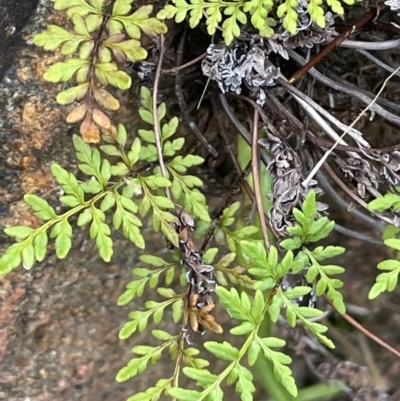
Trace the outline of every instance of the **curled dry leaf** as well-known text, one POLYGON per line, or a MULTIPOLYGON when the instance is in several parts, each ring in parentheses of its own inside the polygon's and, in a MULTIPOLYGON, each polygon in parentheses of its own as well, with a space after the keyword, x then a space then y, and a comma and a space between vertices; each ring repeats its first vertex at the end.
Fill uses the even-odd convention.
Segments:
POLYGON ((213 275, 214 267, 205 263, 193 240, 192 236, 195 229, 195 225, 193 217, 186 212, 180 205, 176 205, 175 214, 178 219, 174 226, 179 237, 179 241, 178 245, 168 244, 169 249, 173 249, 178 246, 182 252, 182 263, 188 270, 186 275, 189 285, 189 294, 187 308, 189 316, 189 325, 184 327, 185 337, 189 345, 193 343, 192 337, 195 332, 204 333, 206 329, 210 330, 216 333, 223 333, 222 327, 216 322, 214 317, 209 313, 214 309, 215 305, 213 301, 212 294, 215 290, 216 283, 213 275))
POLYGON ((88 143, 98 143, 100 140, 100 130, 92 120, 90 114, 88 114, 84 121, 82 123, 80 127, 80 132, 84 141, 88 143))
POLYGON ((69 113, 66 118, 66 122, 71 124, 74 123, 75 123, 83 119, 85 116, 87 109, 87 105, 85 104, 80 104, 72 109, 69 113))
POLYGON ((207 329, 219 334, 223 333, 223 328, 216 322, 214 317, 208 313, 213 310, 216 304, 211 303, 204 306, 199 307, 198 302, 200 298, 199 294, 191 294, 189 298, 188 304, 189 320, 191 329, 195 332, 204 332, 204 329, 207 329))
POLYGON ((96 124, 100 127, 107 129, 110 128, 111 124, 110 118, 102 111, 99 109, 95 108, 92 113, 92 118, 95 124, 96 124))
POLYGON ((94 88, 94 93, 95 99, 100 106, 106 108, 104 109, 112 110, 114 111, 119 109, 120 105, 119 101, 109 93, 109 92, 102 88, 94 88))

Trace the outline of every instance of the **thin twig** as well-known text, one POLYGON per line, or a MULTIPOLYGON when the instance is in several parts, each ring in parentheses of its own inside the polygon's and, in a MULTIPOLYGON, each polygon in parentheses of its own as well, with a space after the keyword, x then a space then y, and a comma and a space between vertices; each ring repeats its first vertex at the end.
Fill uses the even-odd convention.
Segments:
MULTIPOLYGON (((300 99, 299 98, 305 102, 314 109, 322 116, 341 130, 348 130, 348 134, 353 138, 356 143, 358 143, 365 148, 370 148, 370 144, 364 139, 361 132, 355 129, 349 129, 349 127, 342 123, 331 114, 305 94, 293 86, 288 83, 282 78, 278 78, 277 82, 282 86, 290 93, 295 96, 295 98, 302 107, 303 103, 296 99, 300 99)), ((305 108, 305 110, 314 120, 313 116, 309 112, 309 108, 305 108)), ((338 140, 338 135, 336 134, 332 139, 338 140)), ((340 143, 346 145, 345 141, 340 143)), ((318 121, 314 121, 319 125, 318 121)), ((331 130, 328 132, 331 133, 331 130)))
MULTIPOLYGON (((309 128, 310 116, 307 114, 305 117, 301 134, 300 144, 301 146, 305 145, 308 128, 309 128)), ((307 94, 308 98, 312 99, 314 91, 315 80, 316 79, 310 76, 309 76, 307 80, 307 94)))
POLYGON ((379 213, 372 210, 369 210, 368 207, 367 203, 358 196, 342 182, 329 165, 328 163, 324 163, 323 167, 327 172, 328 174, 345 193, 357 203, 367 210, 371 213, 372 213, 376 216, 383 221, 384 221, 389 224, 396 226, 396 225, 395 221, 379 213))
MULTIPOLYGON (((222 105, 228 117, 245 141, 251 146, 252 146, 252 140, 250 134, 246 131, 242 125, 237 119, 235 115, 230 108, 225 95, 220 93, 219 97, 222 105)), ((267 155, 263 152, 261 154, 261 159, 265 165, 266 166, 268 166, 269 162, 267 155)))
MULTIPOLYGON (((158 89, 160 77, 162 63, 165 49, 164 46, 164 35, 160 35, 160 48, 159 57, 155 73, 153 92, 152 104, 153 122, 155 138, 156 145, 160 167, 161 172, 163 177, 168 178, 163 158, 161 141, 159 121, 158 122, 157 103, 158 89)), ((169 199, 171 199, 171 195, 170 191, 168 187, 165 187, 166 194, 169 199)))
POLYGON ((252 166, 253 184, 257 207, 259 216, 264 239, 265 246, 267 251, 268 251, 270 247, 270 243, 268 235, 268 231, 262 202, 259 171, 259 156, 258 133, 259 114, 255 108, 254 113, 253 127, 252 150, 252 166))
MULTIPOLYGON (((284 107, 279 101, 271 92, 267 91, 267 95, 280 114, 281 114, 285 117, 281 122, 283 127, 287 128, 295 133, 300 136, 302 135, 303 124, 284 107)), ((375 152, 386 153, 390 153, 400 149, 400 144, 395 145, 387 147, 379 148, 361 149, 357 147, 351 146, 346 146, 338 144, 336 147, 339 150, 357 152, 362 153, 375 152)), ((320 147, 330 148, 334 143, 325 139, 317 137, 309 130, 307 132, 307 140, 318 145, 320 147)))
MULTIPOLYGON (((346 313, 342 314, 342 315, 347 322, 348 322, 354 327, 360 331, 365 335, 384 348, 395 355, 400 358, 400 352, 391 346, 371 332, 364 327, 354 319, 346 313)), ((333 306, 332 302, 328 299, 329 298, 325 296, 324 297, 329 304, 333 306)))
MULTIPOLYGON (((376 57, 371 54, 367 51, 365 50, 357 49, 358 52, 366 57, 382 68, 391 73, 395 71, 395 69, 386 64, 376 57)), ((396 73, 395 75, 400 77, 400 73, 396 73)))
POLYGON ((351 48, 359 50, 359 49, 368 50, 387 50, 397 48, 400 46, 400 39, 393 39, 395 40, 390 40, 378 42, 364 42, 360 41, 346 40, 342 41, 339 45, 341 47, 351 48))
POLYGON ((300 135, 303 127, 303 124, 285 108, 277 98, 271 91, 267 90, 266 92, 267 96, 272 103, 272 104, 276 109, 279 115, 280 115, 288 121, 298 130, 298 131, 300 135))
MULTIPOLYGON (((359 99, 363 102, 371 107, 372 111, 378 114, 388 121, 400 126, 400 117, 393 114, 389 112, 380 106, 370 97, 359 91, 357 91, 353 88, 348 87, 332 80, 326 77, 314 68, 312 68, 307 72, 317 80, 327 86, 339 91, 343 92, 351 96, 357 97, 359 99)), ((298 54, 292 50, 287 49, 289 56, 301 65, 305 64, 305 60, 298 54)))
MULTIPOLYGON (((220 107, 213 97, 211 97, 211 101, 213 105, 213 108, 217 111, 215 114, 217 118, 220 128, 220 134, 224 141, 236 170, 240 176, 244 173, 247 177, 247 166, 244 172, 242 170, 237 159, 234 154, 232 148, 232 141, 230 141, 225 131, 221 117, 221 113, 218 112, 220 107)), ((254 193, 249 184, 246 180, 243 180, 242 184, 245 190, 247 195, 254 205, 256 204, 255 197, 254 193)), ((276 238, 277 234, 269 223, 266 216, 265 216, 268 226, 272 233, 273 233, 276 238)), ((258 106, 258 105, 254 102, 258 106)))
MULTIPOLYGON (((181 113, 192 131, 196 136, 201 143, 207 150, 210 153, 215 157, 218 157, 218 153, 214 148, 207 140, 194 122, 190 117, 188 112, 186 103, 184 97, 181 84, 181 78, 180 74, 177 74, 175 80, 175 91, 178 101, 181 113)), ((179 66, 182 60, 183 54, 183 48, 187 34, 186 29, 182 35, 178 48, 177 53, 177 66, 179 66)))
POLYGON ((186 68, 190 67, 190 66, 195 64, 201 60, 203 60, 204 57, 207 56, 207 52, 203 52, 205 53, 201 54, 192 60, 191 60, 186 63, 179 66, 173 67, 167 70, 162 70, 162 73, 165 74, 178 74, 178 72, 183 70, 186 68))
POLYGON ((385 227, 385 225, 381 221, 361 212, 361 211, 356 208, 350 211, 349 209, 350 203, 343 198, 339 193, 337 189, 333 188, 328 177, 324 174, 322 169, 317 172, 317 178, 319 185, 322 189, 329 197, 332 201, 342 209, 350 214, 364 223, 369 225, 372 228, 382 233, 385 227))
POLYGON ((214 235, 214 231, 217 226, 218 221, 222 215, 225 209, 229 207, 232 204, 235 197, 239 192, 242 184, 244 183, 249 173, 249 169, 247 168, 239 177, 238 181, 230 192, 223 206, 214 218, 208 231, 203 242, 200 252, 202 254, 204 253, 209 243, 214 235))
MULTIPOLYGON (((372 99, 376 95, 368 90, 362 89, 350 82, 344 79, 340 76, 332 72, 331 69, 325 67, 319 64, 318 69, 322 74, 336 82, 346 87, 356 93, 362 93, 372 99)), ((387 99, 383 98, 380 98, 376 101, 383 106, 391 108, 397 111, 400 111, 400 105, 387 99)), ((332 88, 335 89, 337 88, 332 88)))
POLYGON ((253 108, 257 110, 258 111, 261 118, 265 124, 268 124, 270 121, 266 114, 265 113, 262 107, 252 99, 247 96, 242 95, 234 93, 231 93, 229 94, 237 98, 245 100, 247 102, 253 106, 253 108))
POLYGON ((220 93, 219 97, 224 110, 228 117, 231 122, 239 132, 243 139, 251 146, 252 140, 250 134, 244 128, 240 122, 238 120, 232 111, 228 103, 225 95, 220 93))
POLYGON ((316 65, 334 49, 345 39, 351 34, 353 33, 378 14, 382 14, 386 10, 390 8, 386 6, 382 0, 377 6, 377 8, 373 8, 366 13, 362 16, 353 24, 345 30, 328 44, 328 45, 308 62, 289 79, 289 82, 293 84, 297 80, 307 73, 310 69, 316 65))
POLYGON ((200 61, 207 56, 207 52, 204 52, 204 53, 200 55, 192 60, 186 63, 179 66, 176 66, 172 68, 166 70, 162 70, 162 73, 165 74, 176 74, 180 71, 193 65, 200 61))
POLYGON ((217 120, 219 127, 219 132, 225 143, 226 150, 227 150, 238 174, 241 175, 243 172, 235 155, 233 151, 234 143, 230 141, 225 130, 224 123, 222 119, 222 113, 221 107, 217 100, 215 96, 211 96, 210 99, 213 111, 213 115, 217 118, 217 120))
POLYGON ((376 245, 384 245, 384 244, 383 240, 375 238, 370 236, 342 226, 335 222, 334 230, 351 238, 353 238, 376 245))
MULTIPOLYGON (((384 82, 381 88, 375 97, 372 101, 359 115, 352 123, 344 132, 340 137, 341 140, 349 131, 360 119, 374 104, 381 94, 390 79, 394 76, 396 72, 400 71, 400 65, 384 82)), ((318 162, 303 183, 306 187, 310 181, 325 162, 328 157, 332 152, 335 148, 340 139, 338 139, 332 147, 332 148, 327 151, 318 162)))

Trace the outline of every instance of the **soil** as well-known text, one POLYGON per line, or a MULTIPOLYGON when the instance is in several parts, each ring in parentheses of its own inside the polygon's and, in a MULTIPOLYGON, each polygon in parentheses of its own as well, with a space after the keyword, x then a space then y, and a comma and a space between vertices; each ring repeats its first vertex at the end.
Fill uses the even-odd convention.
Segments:
MULTIPOLYGON (((9 401, 124 401, 133 393, 145 390, 172 368, 167 359, 128 382, 118 384, 115 380, 116 373, 132 356, 131 349, 135 344, 147 344, 148 332, 140 333, 125 341, 118 340, 118 332, 126 320, 129 312, 143 306, 144 300, 152 295, 146 291, 142 298, 122 307, 117 306, 117 298, 122 293, 126 283, 132 279, 131 270, 138 262, 139 252, 123 238, 116 234, 114 256, 110 265, 103 262, 85 230, 76 230, 72 250, 64 261, 57 259, 51 249, 44 263, 37 263, 31 271, 20 269, 0 278, 0 398, 9 401)), ((58 189, 50 172, 50 165, 55 162, 76 172, 76 160, 73 154, 71 135, 77 130, 64 122, 68 109, 57 105, 55 98, 60 86, 44 82, 43 71, 59 56, 39 50, 32 43, 32 37, 50 23, 63 24, 63 14, 52 10, 52 3, 48 0, 40 0, 35 9, 35 1, 26 1, 20 21, 12 21, 13 9, 5 9, 18 38, 12 42, 1 41, 0 53, 0 228, 24 224, 35 226, 38 222, 23 202, 24 193, 39 193, 55 206, 58 189)), ((400 319, 399 288, 389 294, 384 294, 373 302, 366 301, 368 291, 375 279, 377 263, 387 256, 385 248, 345 237, 336 232, 330 242, 345 246, 350 250, 334 263, 349 267, 345 273, 343 294, 351 314, 368 329, 394 347, 400 350, 400 319)), ((352 373, 359 377, 368 377, 368 383, 391 395, 390 401, 400 401, 400 363, 398 358, 365 337, 332 312, 327 322, 330 327, 329 335, 339 347, 334 355, 340 361, 349 361, 367 368, 366 372, 352 373)), ((131 129, 137 126, 137 116, 133 117, 137 98, 137 88, 127 93, 115 93, 122 105, 115 118, 124 123, 131 129)), ((296 358, 294 349, 287 349, 294 357, 293 368, 300 387, 315 382, 315 377, 301 358, 296 358)), ((344 225, 374 235, 379 235, 339 210, 330 216, 344 225)), ((147 229, 148 244, 155 244, 147 252, 164 253, 159 237, 152 239, 151 229, 147 229)), ((259 378, 254 400, 268 400, 259 378)), ((217 310, 217 319, 225 327, 229 327, 229 318, 225 312, 217 310)), ((0 251, 12 242, 1 231, 0 236, 0 251)), ((205 340, 224 338, 209 333, 196 339, 198 344, 205 340)), ((388 399, 370 392, 362 399, 370 401, 388 399)), ((230 386, 226 392, 228 399, 239 400, 238 396, 230 386)), ((220 362, 213 360, 212 371, 221 371, 220 362)), ((336 401, 351 400, 345 391, 336 401)), ((177 330, 169 320, 163 329, 177 330)), ((0 0, 0 10, 12 2, 0 0)), ((211 190, 213 180, 212 176, 207 189, 211 190)), ((289 339, 293 333, 283 330, 289 339)), ((219 205, 219 198, 213 201, 219 205)))

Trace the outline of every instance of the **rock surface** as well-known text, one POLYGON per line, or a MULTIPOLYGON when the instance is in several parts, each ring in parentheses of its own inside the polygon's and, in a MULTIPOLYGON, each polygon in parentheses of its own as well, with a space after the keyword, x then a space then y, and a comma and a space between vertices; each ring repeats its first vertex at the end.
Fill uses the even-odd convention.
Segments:
MULTIPOLYGON (((45 262, 35 265, 31 271, 20 269, 0 278, 0 398, 9 401, 43 401, 104 400, 123 401, 138 388, 145 389, 143 381, 137 384, 133 381, 123 384, 115 383, 115 374, 131 357, 132 342, 118 340, 119 331, 133 305, 122 308, 115 304, 131 274, 130 270, 136 261, 135 251, 123 239, 115 241, 117 252, 112 265, 107 265, 101 261, 93 244, 83 239, 89 235, 78 229, 71 252, 64 261, 58 260, 51 249, 45 262)), ((66 125, 64 121, 67 110, 56 103, 55 97, 61 86, 47 83, 41 78, 48 65, 58 57, 32 45, 32 37, 50 23, 62 24, 63 14, 53 11, 51 1, 41 0, 35 10, 35 1, 0 1, 0 13, 6 12, 7 18, 0 14, 0 21, 14 27, 17 40, 0 41, 0 186, 0 252, 12 241, 2 232, 6 226, 26 224, 33 226, 39 224, 22 200, 25 193, 35 193, 43 196, 56 207, 55 195, 59 190, 50 172, 51 163, 56 162, 74 172, 76 166, 71 135, 77 130, 66 125), (12 19, 18 10, 18 18, 12 19)), ((124 109, 132 100, 121 94, 122 109, 120 113, 123 121, 124 109)), ((133 340, 138 342, 142 335, 133 340)))

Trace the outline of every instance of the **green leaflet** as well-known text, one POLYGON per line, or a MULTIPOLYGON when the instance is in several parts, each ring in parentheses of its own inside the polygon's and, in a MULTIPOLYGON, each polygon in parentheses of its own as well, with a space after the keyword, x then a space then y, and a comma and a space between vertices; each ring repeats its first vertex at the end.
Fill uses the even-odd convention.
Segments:
POLYGON ((64 55, 69 55, 74 53, 82 42, 87 39, 86 37, 74 34, 69 32, 63 28, 55 25, 48 25, 47 30, 34 36, 34 41, 35 45, 40 46, 49 51, 57 49, 63 42, 64 44, 61 51, 64 55))
POLYGON ((120 71, 115 63, 99 63, 95 65, 95 74, 97 78, 103 86, 111 85, 123 90, 129 89, 131 86, 131 79, 129 75, 124 71, 120 71))
MULTIPOLYGON (((398 277, 400 273, 400 260, 389 259, 381 262, 377 266, 379 270, 385 271, 381 273, 376 277, 376 281, 369 292, 368 297, 369 299, 373 299, 377 298, 380 294, 386 291, 390 292, 394 290, 398 283, 398 277)), ((396 238, 389 238, 384 241, 385 245, 389 247, 398 251, 400 250, 400 240, 396 238)))
POLYGON ((121 369, 117 374, 116 379, 119 383, 127 380, 135 376, 139 373, 143 372, 147 367, 149 363, 156 364, 160 358, 163 351, 168 348, 171 344, 177 340, 177 336, 172 337, 161 345, 156 347, 148 346, 137 346, 132 349, 133 352, 141 356, 140 357, 131 359, 127 366, 121 369))
POLYGON ((196 385, 205 385, 213 383, 218 377, 218 376, 211 373, 208 370, 204 369, 198 369, 190 367, 186 367, 183 371, 186 376, 192 379, 197 381, 196 385))
POLYGON ((371 201, 368 205, 368 209, 371 210, 376 210, 381 212, 392 208, 396 210, 400 208, 400 196, 395 193, 389 192, 384 195, 385 196, 379 197, 371 201))
MULTIPOLYGON (((218 27, 221 29, 226 45, 230 45, 235 37, 239 37, 241 32, 241 26, 249 22, 249 21, 262 37, 271 37, 274 33, 273 27, 278 24, 281 23, 285 29, 294 36, 298 31, 298 14, 296 9, 299 5, 298 0, 287 0, 282 3, 276 8, 272 0, 222 1, 202 0, 198 1, 190 0, 172 0, 172 4, 168 4, 157 14, 157 18, 162 19, 175 19, 175 23, 181 23, 187 16, 189 19, 189 24, 191 28, 196 27, 204 17, 206 21, 207 31, 210 36, 214 35, 218 27)), ((326 24, 325 19, 325 10, 321 7, 322 1, 310 0, 307 10, 311 18, 319 27, 324 28, 326 24)), ((343 14, 344 12, 342 4, 339 0, 326 0, 326 4, 331 8, 334 13, 343 14)), ((343 0, 348 4, 353 4, 355 0, 343 0)))
MULTIPOLYGON (((49 205, 47 201, 33 194, 24 194, 24 200, 33 210, 36 217, 42 220, 49 220, 57 216, 54 208, 49 205)), ((7 234, 10 235, 12 234, 7 234)), ((19 238, 22 239, 24 238, 19 238)))
POLYGON ((62 81, 67 81, 71 79, 78 70, 88 65, 86 60, 70 59, 64 62, 58 62, 49 67, 48 71, 43 75, 46 80, 54 83, 62 81))
POLYGON ((36 261, 41 262, 45 257, 47 251, 48 237, 46 231, 40 231, 36 237, 34 238, 33 245, 35 253, 35 257, 36 261))
POLYGON ((199 401, 200 399, 201 393, 197 391, 193 390, 189 390, 180 388, 172 388, 168 391, 168 395, 177 399, 177 400, 184 401, 199 401))
MULTIPOLYGON (((81 84, 62 91, 57 95, 57 102, 63 105, 71 104, 75 101, 80 101, 86 94, 89 88, 88 84, 87 83, 83 83, 81 84)), ((85 69, 86 68, 81 68, 78 72, 85 69)))
POLYGON ((158 381, 157 380, 156 386, 148 388, 145 392, 138 393, 128 398, 127 401, 152 401, 159 398, 164 394, 166 394, 168 390, 171 386, 171 379, 162 379, 158 381))
POLYGON ((130 313, 129 316, 131 320, 124 325, 120 331, 119 334, 120 339, 125 339, 129 337, 138 330, 140 332, 144 331, 148 324, 149 317, 153 317, 154 323, 159 323, 163 317, 164 311, 166 307, 170 306, 176 302, 180 302, 182 295, 176 295, 163 302, 150 301, 146 302, 147 311, 135 311, 130 313))
POLYGON ((103 211, 94 207, 93 206, 91 210, 93 218, 90 228, 90 237, 96 240, 96 244, 99 250, 100 255, 104 261, 109 262, 113 253, 113 244, 112 240, 110 236, 111 232, 110 228, 105 222, 105 215, 103 211))
POLYGON ((283 385, 286 389, 292 396, 296 397, 298 392, 294 379, 293 380, 291 369, 286 365, 292 362, 291 358, 283 353, 273 350, 272 348, 285 346, 285 342, 283 340, 271 337, 267 338, 260 338, 256 335, 255 341, 259 350, 263 352, 265 358, 269 359, 273 363, 275 376, 283 385))
POLYGON ((204 344, 204 347, 218 358, 224 360, 233 361, 237 359, 239 355, 239 350, 227 342, 220 343, 209 341, 204 344))
POLYGON ((13 227, 9 227, 4 229, 4 232, 11 237, 14 237, 22 240, 26 238, 33 232, 33 228, 29 227, 21 226, 17 226, 13 227))
POLYGON ((101 11, 101 7, 103 3, 103 0, 97 0, 88 2, 84 0, 51 0, 54 4, 54 8, 57 10, 63 10, 67 9, 67 12, 69 16, 73 15, 74 13, 82 15, 89 13, 97 13, 101 11))
POLYGON ((71 239, 72 235, 72 228, 67 218, 66 218, 55 224, 50 234, 50 238, 56 238, 55 245, 57 257, 61 259, 66 257, 72 245, 71 239))

